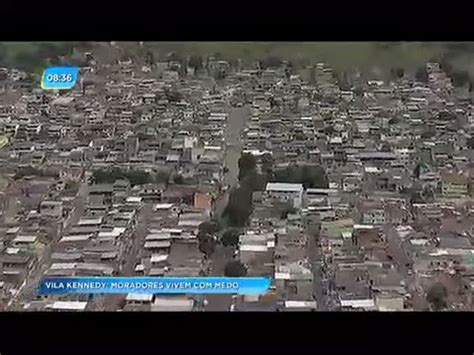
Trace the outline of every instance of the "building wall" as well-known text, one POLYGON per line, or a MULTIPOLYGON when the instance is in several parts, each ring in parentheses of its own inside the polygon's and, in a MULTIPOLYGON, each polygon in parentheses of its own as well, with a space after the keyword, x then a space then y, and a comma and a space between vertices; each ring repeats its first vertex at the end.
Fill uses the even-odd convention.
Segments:
POLYGON ((272 191, 268 191, 270 192, 266 192, 267 197, 275 199, 277 199, 283 202, 287 202, 291 203, 293 207, 298 208, 300 208, 302 204, 302 200, 303 194, 302 192, 288 192, 272 191))
POLYGON ((450 196, 466 196, 468 193, 468 185, 466 184, 455 184, 443 182, 442 189, 443 195, 450 196))
POLYGON ((363 223, 366 224, 374 225, 383 224, 385 223, 385 214, 384 210, 369 210, 371 211, 364 212, 363 215, 363 223))

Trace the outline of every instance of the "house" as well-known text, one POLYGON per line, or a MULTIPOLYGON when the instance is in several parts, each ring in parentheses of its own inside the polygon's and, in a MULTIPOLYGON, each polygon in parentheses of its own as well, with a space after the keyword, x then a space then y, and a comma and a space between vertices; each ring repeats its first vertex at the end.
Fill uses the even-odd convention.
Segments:
POLYGON ((193 299, 186 298, 186 297, 179 296, 177 297, 156 297, 155 301, 151 306, 151 311, 160 312, 166 311, 177 312, 177 311, 184 312, 189 312, 193 310, 195 302, 193 299))
POLYGON ((383 225, 385 222, 385 211, 382 203, 378 201, 363 201, 359 207, 359 211, 361 215, 361 219, 363 224, 372 225, 383 225))
POLYGON ((210 194, 208 193, 196 192, 194 195, 194 208, 199 209, 201 209, 205 211, 209 214, 211 212, 212 208, 212 198, 210 194))
POLYGON ((451 197, 459 197, 468 196, 470 187, 470 181, 469 177, 461 174, 455 173, 449 173, 445 174, 442 174, 441 180, 442 186, 442 192, 444 196, 451 197))
POLYGON ((303 197, 303 193, 304 189, 302 184, 294 183, 267 183, 265 191, 265 196, 270 199, 276 199, 283 202, 289 202, 292 206, 296 208, 300 208, 302 204, 303 197))

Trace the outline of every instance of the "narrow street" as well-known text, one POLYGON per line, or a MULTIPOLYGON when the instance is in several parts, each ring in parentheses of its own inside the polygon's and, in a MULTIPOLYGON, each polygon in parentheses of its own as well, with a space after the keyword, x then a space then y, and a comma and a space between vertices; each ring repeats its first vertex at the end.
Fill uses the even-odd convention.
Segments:
POLYGON ((318 311, 328 311, 328 300, 326 291, 328 286, 325 280, 325 274, 322 265, 321 249, 319 243, 319 226, 314 224, 307 227, 308 241, 308 255, 310 259, 312 267, 313 275, 313 294, 317 303, 317 307, 318 311))
POLYGON ((87 182, 82 182, 76 195, 75 208, 70 213, 64 222, 57 222, 57 229, 54 234, 55 238, 45 245, 40 257, 29 272, 24 282, 18 290, 16 295, 11 298, 7 309, 12 310, 19 307, 22 300, 33 299, 37 296, 37 292, 39 284, 45 273, 50 266, 51 262, 51 257, 54 246, 59 240, 62 234, 62 231, 67 229, 77 223, 83 213, 87 201, 88 191, 88 186, 87 182))

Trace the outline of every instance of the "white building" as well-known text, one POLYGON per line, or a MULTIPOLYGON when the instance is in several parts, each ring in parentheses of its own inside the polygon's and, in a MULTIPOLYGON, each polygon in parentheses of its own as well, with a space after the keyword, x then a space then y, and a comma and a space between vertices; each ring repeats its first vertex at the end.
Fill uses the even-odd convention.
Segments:
POLYGON ((404 165, 408 165, 410 163, 411 159, 411 155, 413 152, 413 150, 405 148, 400 148, 402 149, 396 149, 395 152, 397 159, 400 163, 404 165))
POLYGON ((302 184, 294 183, 267 183, 265 194, 267 198, 276 199, 284 202, 286 201, 291 203, 294 208, 300 208, 302 204, 303 193, 304 189, 302 184))

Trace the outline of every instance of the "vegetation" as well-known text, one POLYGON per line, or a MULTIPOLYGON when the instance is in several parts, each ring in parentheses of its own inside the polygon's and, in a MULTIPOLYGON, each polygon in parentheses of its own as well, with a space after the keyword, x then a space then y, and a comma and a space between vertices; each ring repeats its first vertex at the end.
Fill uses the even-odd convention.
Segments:
POLYGON ((252 210, 252 191, 246 186, 240 186, 240 187, 231 191, 229 195, 229 199, 228 203, 223 212, 222 216, 230 226, 237 227, 243 227, 246 223, 251 214, 252 210))
POLYGON ((23 167, 19 168, 13 178, 14 180, 18 180, 24 177, 28 176, 49 177, 58 178, 59 174, 58 173, 54 171, 44 170, 38 169, 31 166, 26 166, 28 167, 23 167))
POLYGON ((0 44, 0 64, 4 66, 11 67, 31 73, 41 74, 44 68, 49 65, 66 64, 74 64, 67 62, 63 57, 72 54, 74 48, 81 48, 85 49, 89 47, 90 43, 78 42, 26 42, 24 43, 14 42, 0 44))
POLYGON ((236 228, 229 228, 223 233, 222 238, 222 242, 224 246, 237 246, 239 242, 240 230, 236 228))
POLYGON ((226 265, 224 271, 224 275, 227 277, 242 277, 247 275, 247 268, 239 261, 235 260, 233 261, 229 261, 226 265))
POLYGON ((197 237, 199 244, 199 248, 200 252, 204 254, 207 258, 211 256, 215 249, 216 245, 216 239, 214 234, 219 231, 220 227, 217 223, 213 222, 204 222, 199 225, 199 229, 197 237))
POLYGON ((426 67, 424 64, 418 68, 415 73, 415 78, 419 81, 425 83, 428 81, 428 74, 426 68, 426 67))
POLYGON ((74 191, 78 191, 79 187, 80 187, 80 183, 72 180, 68 180, 65 184, 65 190, 76 192, 74 191))
POLYGON ((203 67, 203 60, 201 56, 197 55, 192 55, 190 58, 188 63, 189 67, 193 68, 196 70, 202 69, 203 67))
POLYGON ((173 178, 173 182, 176 184, 180 185, 184 183, 184 177, 181 175, 177 175, 173 178))
POLYGON ((434 311, 439 311, 446 308, 447 306, 447 302, 448 292, 446 288, 443 284, 439 283, 435 283, 430 289, 427 294, 427 300, 434 311))
POLYGON ((216 233, 220 230, 220 226, 217 222, 213 221, 207 221, 201 223, 198 228, 199 232, 204 234, 211 235, 216 233))
POLYGON ((92 182, 97 184, 100 183, 113 183, 117 180, 124 179, 128 180, 132 186, 145 184, 153 182, 153 180, 150 174, 146 172, 138 170, 124 170, 117 168, 111 169, 102 169, 94 171, 92 175, 92 182))
POLYGON ((474 149, 474 136, 467 139, 467 147, 470 149, 474 149))
POLYGON ((242 154, 238 161, 239 173, 238 178, 239 176, 239 181, 241 181, 247 176, 254 173, 256 170, 256 162, 257 164, 255 157, 250 153, 245 153, 243 154, 242 154))
POLYGON ((282 211, 280 217, 281 219, 285 219, 287 218, 289 214, 293 214, 297 212, 297 209, 295 208, 290 204, 289 204, 285 206, 285 207, 282 211))
POLYGON ((198 233, 199 250, 202 254, 203 253, 206 258, 209 258, 213 253, 215 249, 216 245, 216 240, 209 236, 203 236, 202 234, 200 237, 198 233))
POLYGON ((305 188, 328 188, 329 185, 327 177, 323 168, 319 166, 315 165, 292 165, 282 170, 275 170, 274 181, 278 182, 297 183, 302 183, 305 188))

